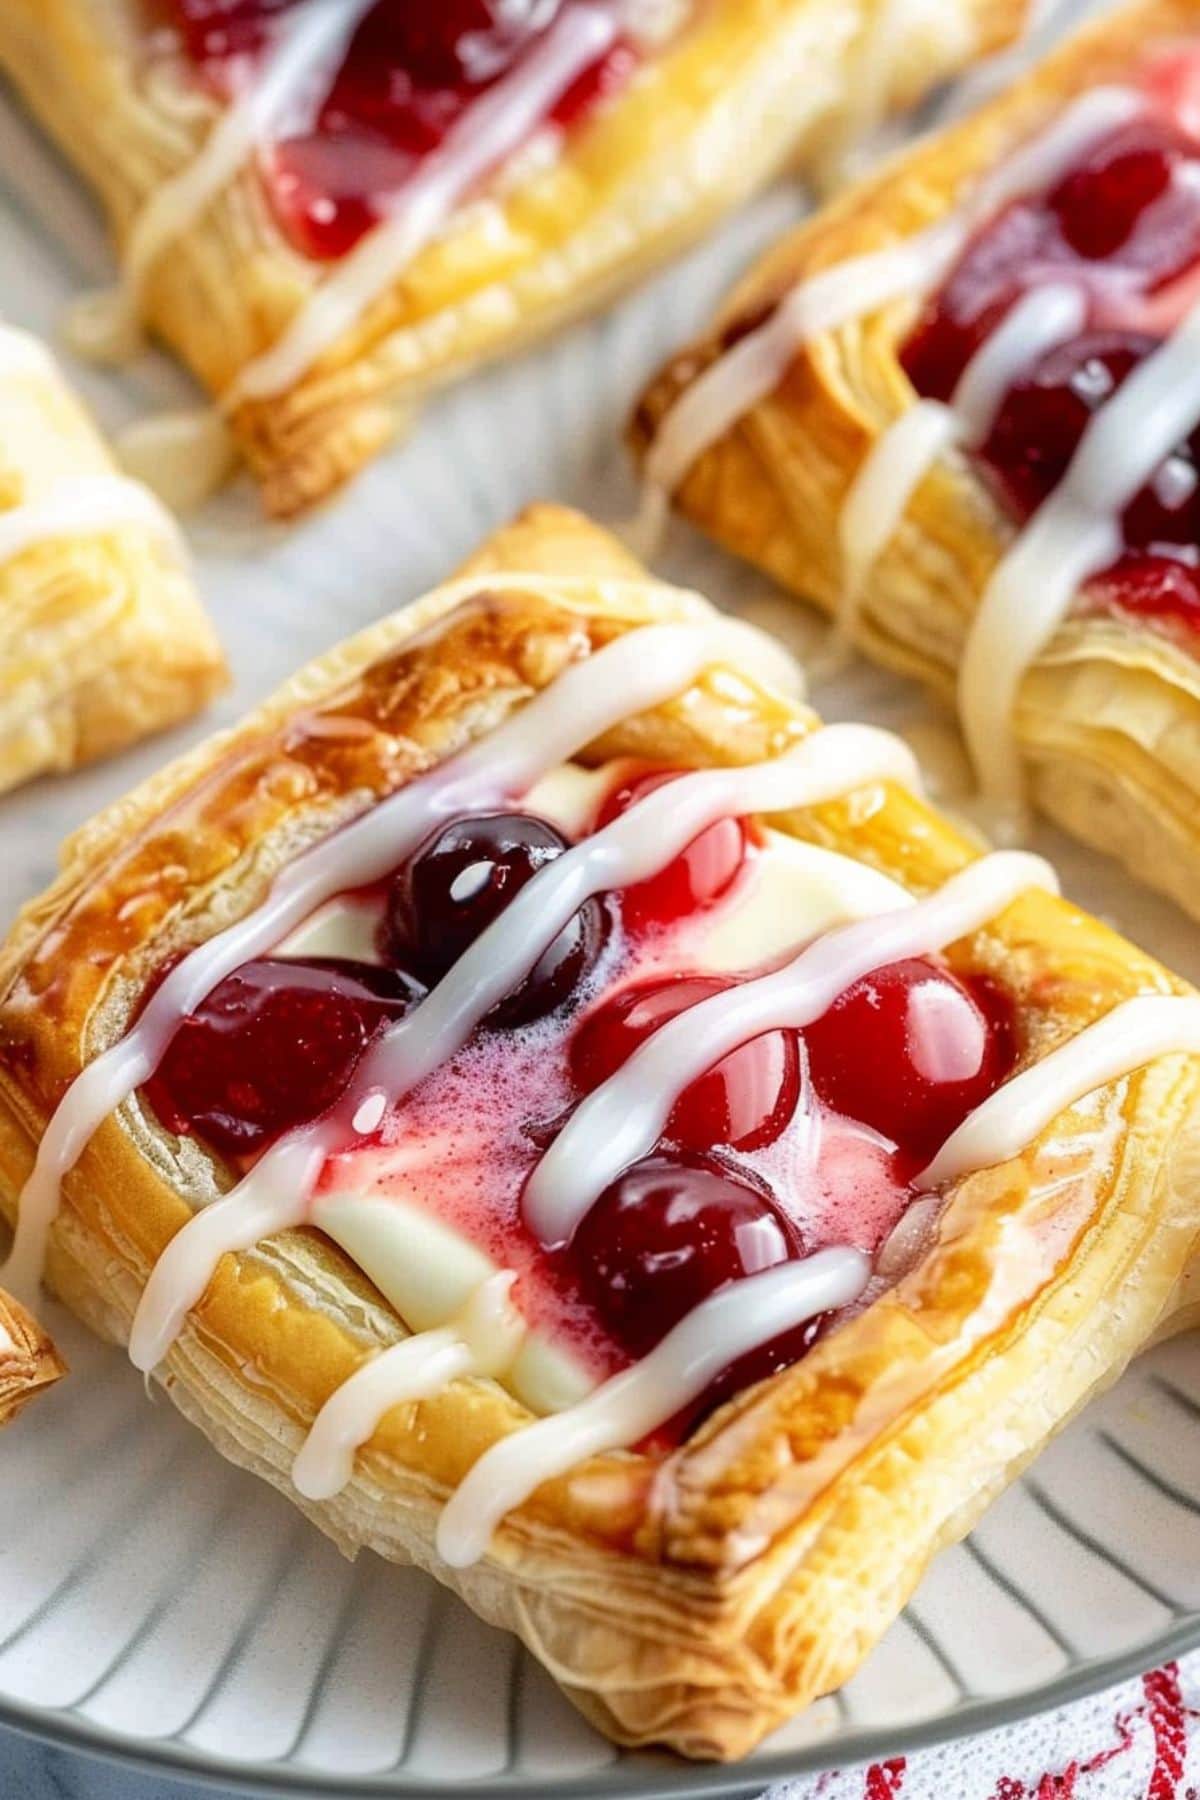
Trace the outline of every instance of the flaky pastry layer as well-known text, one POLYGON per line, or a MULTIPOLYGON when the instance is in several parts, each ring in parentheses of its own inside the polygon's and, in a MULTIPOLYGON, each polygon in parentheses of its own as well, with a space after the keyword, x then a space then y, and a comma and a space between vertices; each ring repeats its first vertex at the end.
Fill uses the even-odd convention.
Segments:
POLYGON ((30 1400, 60 1379, 66 1372, 66 1365, 49 1336, 28 1311, 4 1291, 0 1289, 0 1428, 10 1423, 30 1400))
MULTIPOLYGON (((187 571, 142 525, 130 522, 85 532, 64 531, 0 561, 0 792, 36 775, 70 770, 189 716, 226 684, 225 660, 187 571)), ((0 512, 23 506, 52 506, 72 482, 116 475, 115 465, 92 423, 51 362, 31 359, 27 367, 0 370, 0 512)))
MULTIPOLYGON (((735 1757, 804 1703, 844 1681, 900 1609, 937 1546, 963 1533, 1014 1471, 1151 1336, 1182 1316, 1184 1275, 1200 1234, 1197 1119, 1200 1062, 1173 1055, 1112 1084, 1065 1113, 1020 1156, 955 1186, 928 1253, 896 1287, 819 1342, 803 1362, 723 1406, 677 1453, 601 1455, 544 1486, 506 1522, 481 1564, 461 1572, 440 1564, 432 1540, 439 1507, 482 1450, 529 1417, 498 1384, 472 1379, 387 1414, 338 1499, 312 1505, 291 1489, 290 1465, 319 1406, 371 1351, 404 1335, 402 1322, 340 1251, 314 1229, 287 1233, 223 1263, 160 1373, 175 1402, 228 1455, 281 1488, 350 1554, 364 1547, 427 1567, 487 1619, 517 1632, 589 1718, 623 1743, 663 1742, 694 1757, 735 1757)), ((389 618, 307 668, 239 728, 195 752, 97 819, 65 845, 60 879, 24 910, 0 956, 0 1199, 9 1214, 52 1108, 75 1073, 123 1029, 161 961, 254 905, 295 851, 497 724, 566 665, 622 631, 651 620, 709 616, 705 603, 651 583, 616 542, 574 513, 538 507, 494 538, 470 564, 480 595, 449 610, 441 594, 389 618), (496 570, 528 573, 530 591, 488 594, 496 570)), ((233 1172, 195 1143, 167 1135, 136 1096, 102 1127, 68 1181, 49 1260, 52 1286, 96 1330, 121 1342, 151 1265, 196 1206, 231 1184, 233 1172)), ((1034 1061, 1126 996, 1183 991, 1159 965, 1068 904, 1036 890, 951 953, 957 964, 993 973, 1014 997, 1024 1062, 1034 1061)), ((676 699, 612 732, 587 755, 629 754, 677 765, 739 764, 776 754, 815 728, 814 714, 725 665, 676 699)), ((976 852, 920 799, 883 786, 772 823, 870 863, 920 893, 938 885, 976 852)))
MULTIPOLYGON (((559 158, 465 209, 307 375, 276 396, 240 405, 231 421, 238 446, 259 476, 270 512, 293 514, 328 494, 377 450, 424 392, 487 358, 510 351, 603 299, 692 238, 796 154, 816 154, 852 109, 876 40, 897 0, 698 0, 695 18, 676 41, 645 60, 625 91, 572 131, 559 158)), ((218 111, 187 69, 149 74, 144 0, 8 0, 0 15, 0 66, 98 193, 120 244, 146 199, 197 155, 218 111)), ((146 320, 215 395, 279 337, 313 293, 324 271, 287 245, 251 166, 157 264, 145 291, 146 320)), ((1026 14, 1028 0, 946 0, 891 48, 882 104, 908 104, 963 62, 1010 39, 1026 14)))
MULTIPOLYGON (((1125 618, 1071 615, 1028 671, 1019 693, 1014 725, 1036 804, 1075 836, 1113 855, 1191 912, 1200 914, 1200 661, 1183 645, 1125 618)), ((926 297, 918 294, 816 339, 797 353, 776 389, 697 459, 673 498, 676 506, 705 531, 820 607, 836 610, 844 578, 836 527, 844 496, 875 441, 917 398, 898 355, 926 297)), ((708 334, 675 357, 644 394, 632 430, 635 452, 642 456, 666 412, 739 329, 758 321, 789 288, 816 272, 905 239, 947 214, 975 180, 1062 112, 1065 102, 1104 83, 1120 84, 1149 50, 1200 31, 1200 6, 1193 0, 1141 0, 1076 37, 997 101, 887 166, 774 247, 734 290, 708 334)), ((968 626, 987 579, 1013 538, 1015 527, 968 458, 951 451, 921 481, 897 530, 863 585, 853 635, 868 654, 951 697, 968 626)))

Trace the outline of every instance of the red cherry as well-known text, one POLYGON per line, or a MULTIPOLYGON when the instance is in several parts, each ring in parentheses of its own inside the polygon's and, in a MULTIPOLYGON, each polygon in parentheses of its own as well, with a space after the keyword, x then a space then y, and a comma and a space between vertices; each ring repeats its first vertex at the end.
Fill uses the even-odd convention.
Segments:
POLYGON ((372 44, 378 54, 402 66, 417 83, 429 88, 475 86, 492 81, 508 70, 530 41, 548 27, 562 7, 564 0, 437 0, 379 0, 369 19, 372 44))
POLYGON ((1063 178, 1047 197, 1048 208, 1057 217, 1065 242, 1082 257, 1092 260, 1108 259, 1129 242, 1147 209, 1162 196, 1171 183, 1174 166, 1189 149, 1185 140, 1157 121, 1138 121, 1099 141, 1081 163, 1063 178))
MULTIPOLYGON (((624 891, 623 914, 627 927, 637 929, 672 923, 718 900, 734 883, 746 857, 749 838, 744 820, 726 816, 703 831, 658 874, 624 891)), ((651 771, 627 779, 608 794, 598 814, 597 829, 610 823, 635 803, 665 784, 679 778, 683 771, 651 771)))
POLYGON ((797 1236, 767 1195, 713 1165, 656 1156, 630 1168, 605 1190, 579 1226, 570 1251, 582 1290, 617 1340, 635 1356, 644 1355, 693 1307, 728 1282, 763 1270, 802 1252, 797 1236))
POLYGON ((270 163, 272 194, 277 219, 294 246, 306 256, 319 260, 333 260, 345 255, 376 222, 389 196, 406 180, 419 158, 413 151, 361 134, 327 135, 319 131, 286 140, 274 150, 270 163))
MULTIPOLYGON (((761 1148, 778 1138, 791 1120, 800 1095, 800 1066, 796 1033, 779 1030, 769 1032, 733 1051, 682 1092, 671 1114, 666 1135, 676 1143, 699 1153, 723 1145, 745 1151, 761 1148)), ((644 982, 623 989, 586 1016, 572 1038, 569 1053, 572 1077, 582 1092, 590 1092, 611 1076, 642 1042, 679 1013, 736 984, 720 976, 685 976, 644 982)))
POLYGON ((180 1024, 155 1075, 146 1083, 145 1095, 162 1123, 176 1134, 197 1134, 228 1155, 252 1155, 287 1131, 318 1117, 341 1096, 367 1043, 383 1025, 402 1016, 421 995, 418 985, 400 972, 342 959, 287 960, 266 958, 248 962, 222 982, 195 1013, 180 1024))
MULTIPOLYGON (((1020 516, 1029 515, 1060 482, 1092 414, 1108 400, 1155 345, 1153 339, 1133 332, 1090 333, 1044 356, 1031 373, 1010 390, 981 449, 982 460, 991 468, 1020 516)), ((1177 446, 1123 513, 1124 540, 1133 548, 1169 545, 1193 546, 1200 538, 1200 432, 1177 446)))
POLYGON ((862 1122, 922 1162, 928 1158, 975 1107, 1004 1079, 1013 1063, 1011 1016, 1001 995, 986 983, 965 984, 949 971, 924 960, 910 959, 886 966, 853 984, 805 1033, 812 1080, 817 1096, 833 1111, 862 1122))
POLYGON ((1182 275, 1200 259, 1200 193, 1194 180, 1177 178, 1186 164, 1190 172, 1197 159, 1197 146, 1167 119, 1140 118, 1107 134, 1047 193, 1017 198, 980 229, 923 313, 901 352, 901 361, 919 394, 947 401, 966 365, 1017 298, 1036 284, 1084 276, 1102 299, 1107 317, 1121 296, 1120 277, 1134 277, 1137 289, 1150 295, 1182 275), (1107 290, 1096 281, 1105 267, 1119 277, 1107 290))
POLYGON ((1200 568, 1177 559, 1148 552, 1130 551, 1109 569, 1089 582, 1088 595, 1099 604, 1115 607, 1143 619, 1173 623, 1192 631, 1200 630, 1200 568))
MULTIPOLYGON (((381 941, 383 952, 401 967, 414 970, 428 985, 439 980, 540 869, 567 849, 567 841, 550 823, 527 814, 508 813, 461 818, 435 830, 396 871, 389 884, 381 941)), ((609 914, 602 900, 588 900, 547 948, 517 989, 493 1012, 491 1024, 521 1025, 550 1012, 567 1000, 596 963, 609 933, 609 914)))

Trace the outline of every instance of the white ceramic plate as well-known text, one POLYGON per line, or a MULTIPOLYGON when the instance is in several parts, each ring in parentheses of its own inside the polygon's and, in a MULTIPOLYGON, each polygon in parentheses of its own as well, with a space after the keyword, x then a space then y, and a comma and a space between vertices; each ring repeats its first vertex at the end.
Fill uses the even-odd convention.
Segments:
MULTIPOLYGON (((5 1437, 0 1450, 0 1720, 65 1741, 229 1784, 362 1794, 672 1795, 758 1793, 774 1777, 948 1737, 1052 1704, 1200 1641, 1200 1340, 1182 1340, 1152 1353, 1070 1429, 963 1544, 940 1557, 911 1607, 841 1696, 821 1702, 738 1770, 691 1769, 664 1757, 619 1755, 584 1724, 527 1657, 416 1572, 346 1562, 278 1496, 223 1464, 162 1401, 152 1406, 127 1363, 61 1321, 74 1374, 5 1437)), ((248 490, 211 505, 192 530, 203 587, 230 651, 237 684, 207 721, 72 780, 41 784, 0 802, 0 912, 6 916, 50 878, 60 837, 175 751, 256 701, 306 658, 440 579, 479 538, 532 497, 558 496, 611 519, 629 510, 633 494, 615 442, 641 378, 702 319, 733 273, 799 209, 794 197, 774 194, 612 314, 463 387, 430 409, 412 443, 376 464, 335 508, 286 534, 263 528, 248 490)), ((0 208, 0 313, 48 332, 68 294, 109 268, 101 236, 77 186, 12 114, 0 113, 0 159, 11 188, 0 208)), ((1200 977, 1196 928, 1094 859, 1045 834, 1071 890, 1191 976, 1200 977)), ((794 629, 799 615, 765 593, 762 581, 680 532, 667 571, 742 609, 794 629)), ((188 395, 180 377, 150 356, 119 378, 76 371, 107 424, 188 395)), ((914 693, 862 667, 819 698, 827 714, 911 727, 925 716, 914 693)))

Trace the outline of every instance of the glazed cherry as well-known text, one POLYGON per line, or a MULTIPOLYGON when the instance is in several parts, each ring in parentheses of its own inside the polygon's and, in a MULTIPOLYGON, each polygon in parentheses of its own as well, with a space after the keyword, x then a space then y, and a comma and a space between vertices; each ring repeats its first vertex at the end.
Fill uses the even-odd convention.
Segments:
POLYGON ((1128 552, 1111 568, 1088 583, 1088 598, 1102 606, 1111 606, 1153 623, 1178 625, 1189 631, 1200 630, 1200 568, 1183 560, 1145 552, 1128 552))
MULTIPOLYGON (((630 930, 671 923, 720 899, 733 886, 746 858, 749 841, 748 828, 742 819, 726 816, 703 831, 658 874, 624 891, 622 908, 625 921, 630 930)), ((606 798, 597 817, 597 829, 608 824, 637 802, 670 781, 678 779, 682 771, 648 771, 625 779, 606 798)))
POLYGON ((1155 221, 1154 243, 1135 244, 1139 227, 1151 226, 1147 211, 1168 196, 1177 166, 1195 156, 1195 147, 1165 121, 1138 120, 1100 140, 1047 196, 1047 208, 1057 221, 1065 243, 1082 258, 1097 261, 1111 259, 1124 250, 1123 264, 1150 263, 1157 280, 1177 271, 1174 265, 1178 252, 1169 240, 1187 220, 1190 253, 1200 250, 1196 237, 1200 214, 1188 196, 1184 196, 1180 219, 1155 221))
MULTIPOLYGON (((800 1061, 796 1033, 782 1030, 769 1032, 732 1052, 682 1092, 671 1114, 666 1135, 672 1142, 701 1153, 721 1145, 741 1150, 759 1149, 778 1139, 793 1116, 800 1095, 800 1061)), ((586 1094, 610 1077, 647 1038, 676 1015, 735 984, 720 976, 681 976, 639 983, 621 990, 586 1016, 572 1038, 569 1051, 571 1073, 578 1088, 586 1094)))
POLYGON ((1001 995, 985 982, 966 984, 947 970, 924 960, 912 959, 888 965, 853 984, 805 1033, 812 1081, 817 1095, 830 1109, 869 1126, 913 1157, 924 1162, 1007 1075, 1015 1058, 1010 1011, 1001 995))
MULTIPOLYGON (((568 848, 567 841, 550 823, 527 814, 509 813, 462 818, 435 830, 390 879, 380 944, 387 958, 431 985, 440 979, 536 873, 568 848)), ((518 988, 491 1017, 491 1024, 525 1024, 554 1010, 572 994, 594 966, 607 939, 610 915, 603 901, 590 899, 553 941, 518 988)))
POLYGON ((252 1155, 292 1128, 318 1117, 341 1096, 366 1045, 380 1028, 403 1015, 421 995, 419 985, 399 971, 341 959, 294 960, 265 958, 249 962, 224 980, 195 1013, 181 1023, 145 1093, 162 1124, 178 1134, 197 1134, 228 1155, 252 1155))
POLYGON ((1065 278, 1084 282, 1093 299, 1095 322, 1127 321, 1138 296, 1152 296, 1200 261, 1200 185, 1195 179, 1199 148, 1167 120, 1147 117, 1108 133, 1050 192, 1013 201, 979 231, 921 317, 900 356, 914 387, 925 397, 948 400, 965 366, 1020 295, 1035 285, 1065 278))
MULTIPOLYGON (((1134 333, 1089 333, 1043 356, 1031 374, 1009 390, 980 453, 1020 517, 1028 516, 1060 482, 1093 413, 1112 396, 1154 346, 1154 340, 1134 333)), ((1122 521, 1124 540, 1132 548, 1166 545, 1191 546, 1200 540, 1200 436, 1199 432, 1178 445, 1128 507, 1122 521)))
POLYGON ((684 1161, 658 1155, 631 1167, 605 1191, 580 1224, 570 1251, 581 1287, 616 1340, 635 1357, 645 1354, 689 1311, 726 1283, 763 1270, 802 1253, 796 1234, 766 1194, 702 1160, 684 1161))

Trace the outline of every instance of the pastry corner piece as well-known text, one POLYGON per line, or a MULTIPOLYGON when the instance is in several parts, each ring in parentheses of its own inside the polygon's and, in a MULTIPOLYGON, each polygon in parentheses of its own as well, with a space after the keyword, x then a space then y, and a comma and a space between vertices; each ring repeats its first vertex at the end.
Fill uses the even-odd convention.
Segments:
POLYGON ((28 1311, 4 1291, 0 1289, 0 1428, 10 1423, 27 1404, 66 1373, 66 1366, 49 1337, 28 1311))
POLYGON ((1154 961, 1058 897, 1048 865, 1016 851, 983 855, 922 801, 905 747, 876 728, 822 723, 796 699, 791 663, 768 639, 646 575, 613 539, 578 515, 544 506, 497 534, 457 578, 313 664, 232 733, 174 766, 68 845, 59 882, 24 911, 0 955, 0 1207, 18 1222, 9 1280, 45 1278, 70 1308, 129 1352, 222 1452, 284 1491, 345 1550, 416 1562, 529 1647, 591 1721, 619 1741, 731 1759, 856 1669, 904 1604, 929 1560, 1146 1341, 1181 1322, 1200 1224, 1194 1169, 1200 1077, 1200 999, 1154 961))
POLYGON ((221 648, 193 585, 187 554, 174 522, 146 488, 119 473, 101 438, 45 348, 32 336, 0 322, 0 792, 38 775, 65 771, 104 756, 191 715, 226 684, 221 648))
POLYGON ((84 340, 109 357, 131 345, 142 322, 180 355, 214 397, 273 514, 292 514, 320 500, 368 459, 432 388, 533 339, 612 295, 692 239, 787 162, 852 140, 1021 30, 1029 0, 947 0, 915 10, 904 0, 532 0, 436 8, 348 0, 197 6, 186 0, 9 0, 0 19, 0 65, 98 194, 113 224, 123 262, 119 290, 86 313, 84 340))
POLYGON ((928 139, 786 237, 741 281, 704 337, 674 358, 645 391, 631 431, 636 455, 652 487, 704 530, 834 616, 839 639, 929 683, 955 703, 983 797, 998 826, 1016 830, 1030 801, 1083 840, 1116 856, 1195 915, 1200 905, 1200 581, 1200 516, 1195 497, 1200 391, 1195 353, 1200 265, 1200 8, 1191 0, 1140 0, 1103 16, 975 115, 928 139))

